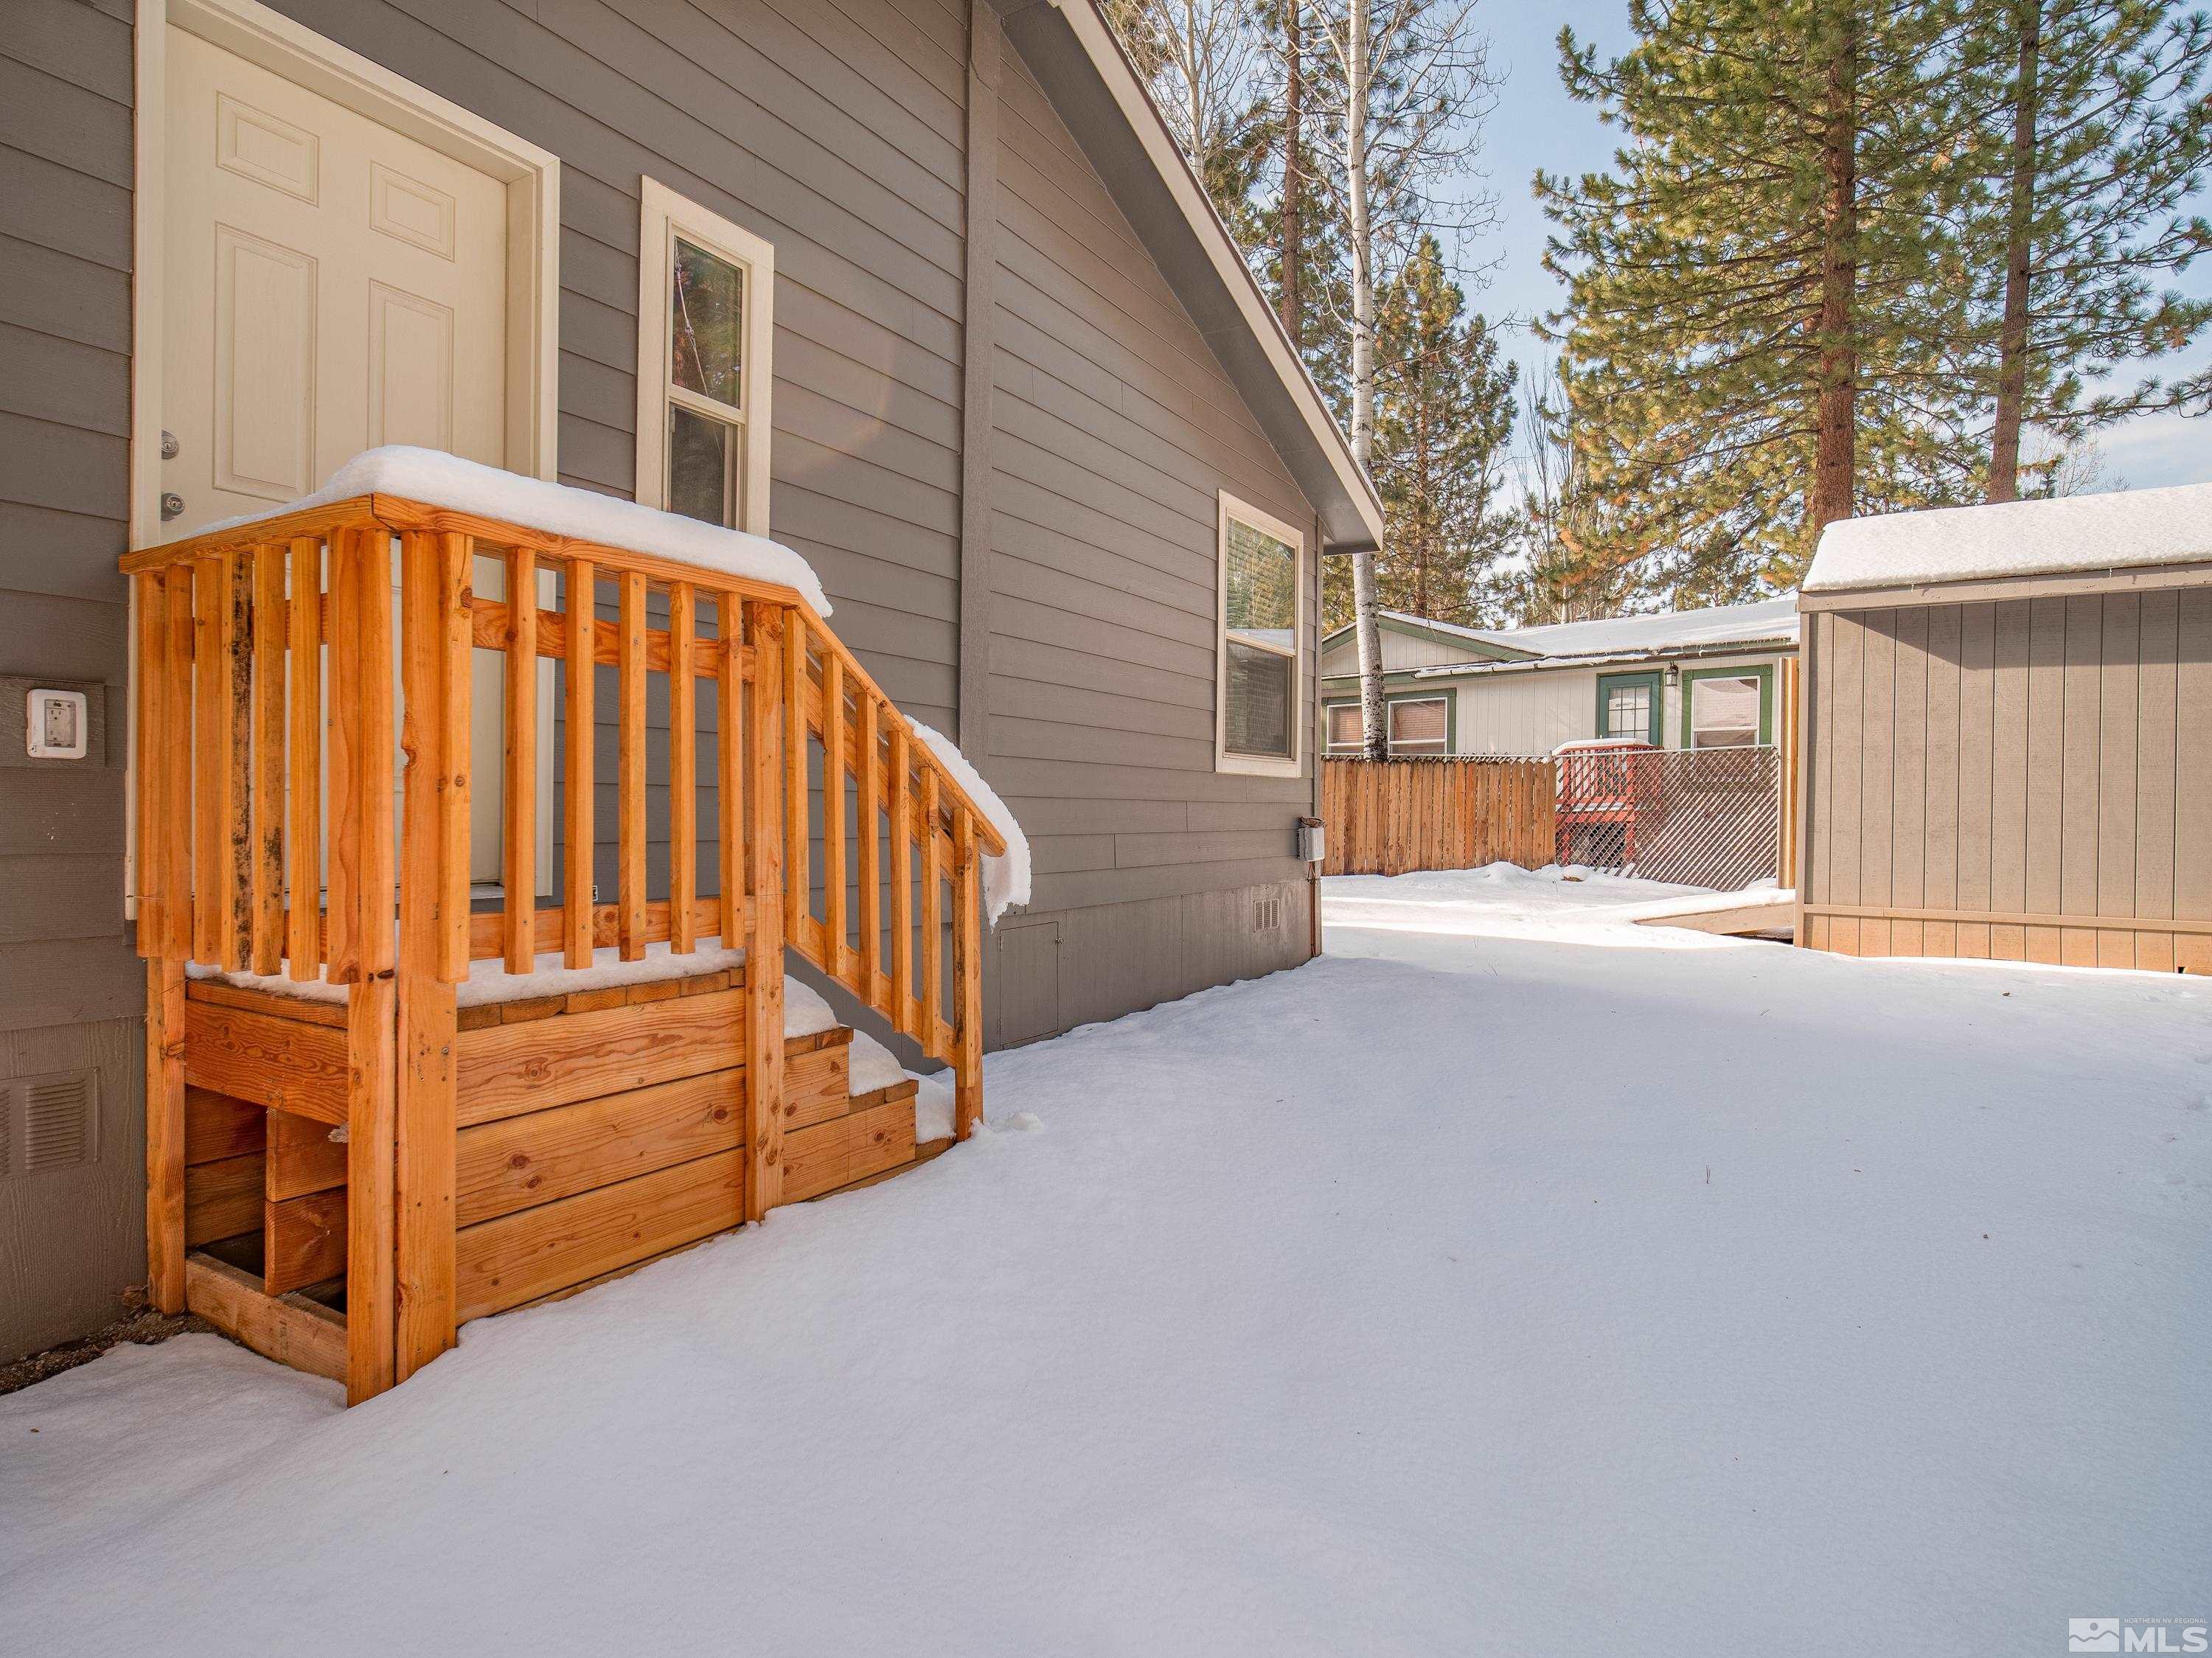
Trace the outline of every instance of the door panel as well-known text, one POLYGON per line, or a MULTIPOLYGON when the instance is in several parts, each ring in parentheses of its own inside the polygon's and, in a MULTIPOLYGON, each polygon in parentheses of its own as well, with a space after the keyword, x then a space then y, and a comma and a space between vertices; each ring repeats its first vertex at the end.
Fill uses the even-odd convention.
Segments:
POLYGON ((163 428, 177 438, 177 454, 162 464, 162 489, 184 497, 184 512, 164 525, 172 536, 309 491, 359 450, 387 441, 427 444, 495 465, 505 460, 507 194, 501 182, 174 27, 168 33, 163 428))
POLYGON ((378 282, 369 283, 369 446, 397 442, 449 450, 453 444, 454 351, 454 319, 452 308, 378 282))
POLYGON ((219 490, 283 503, 316 487, 313 471, 317 340, 317 261, 311 256, 218 224, 215 228, 215 277, 213 483, 219 490))

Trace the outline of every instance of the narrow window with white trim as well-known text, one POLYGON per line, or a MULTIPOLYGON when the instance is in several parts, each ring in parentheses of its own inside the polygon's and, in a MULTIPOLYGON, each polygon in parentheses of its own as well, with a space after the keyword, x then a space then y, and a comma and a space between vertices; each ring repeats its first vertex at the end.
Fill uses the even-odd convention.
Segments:
POLYGON ((1218 547, 1221 627, 1217 707, 1217 770, 1297 775, 1304 708, 1298 694, 1298 643, 1304 617, 1303 536, 1295 528, 1223 493, 1219 497, 1218 547))
POLYGON ((647 179, 642 182, 636 496, 644 504, 757 534, 768 534, 774 252, 771 244, 647 179))

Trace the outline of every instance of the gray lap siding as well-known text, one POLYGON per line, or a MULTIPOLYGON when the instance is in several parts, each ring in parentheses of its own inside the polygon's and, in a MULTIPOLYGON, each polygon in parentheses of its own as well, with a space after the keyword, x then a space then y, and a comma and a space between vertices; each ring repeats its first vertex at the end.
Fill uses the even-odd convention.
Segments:
MULTIPOLYGON (((562 481, 625 495, 634 490, 640 176, 647 174, 770 240, 777 257, 771 530, 812 561, 837 607, 833 624, 902 708, 947 732, 960 729, 968 158, 968 6, 948 0, 275 0, 276 10, 560 157, 557 455, 562 481)), ((1304 958, 1310 938, 1309 872, 1291 857, 1292 819, 1314 807, 1311 730, 1301 778, 1221 775, 1213 768, 1217 489, 1305 527, 1315 514, 1077 142, 1009 46, 995 95, 988 491, 980 634, 982 769, 1031 829, 1038 862, 1033 905, 993 935, 987 954, 987 1028, 994 1044, 1020 1041, 1304 958)), ((115 742, 104 767, 0 775, 0 1079, 70 1060, 98 1072, 103 1143, 86 1173, 0 1181, 0 1357, 88 1328, 142 1273, 139 1036, 143 983, 121 908, 126 596, 114 568, 129 523, 133 58, 131 0, 14 0, 0 43, 0 671, 89 681, 105 694, 115 742)), ((1302 684, 1310 692, 1318 574, 1310 531, 1302 684)), ((599 732, 603 841, 611 841, 612 727, 599 732)), ((652 879, 665 882, 665 798, 655 792, 652 879)), ((653 712, 665 753, 665 693, 653 712)))
POLYGON ((999 965, 985 992, 994 1042, 1021 1041, 1304 958, 1310 950, 1310 883, 1292 854, 1294 818, 1313 809, 1312 731, 1304 732, 1305 776, 1274 779, 1215 772, 1218 490, 1308 530, 1308 623, 1301 644, 1302 684, 1310 691, 1317 572, 1312 512, 1070 132, 1017 57, 1001 71, 995 237, 988 774, 1030 830, 1036 854, 1035 901, 1028 916, 997 935, 999 965))

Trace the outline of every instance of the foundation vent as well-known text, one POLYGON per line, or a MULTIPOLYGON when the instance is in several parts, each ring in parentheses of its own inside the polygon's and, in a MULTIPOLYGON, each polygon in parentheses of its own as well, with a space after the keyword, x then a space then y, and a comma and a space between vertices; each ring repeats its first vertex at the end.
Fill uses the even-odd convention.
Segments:
POLYGON ((1280 893, 1255 897, 1253 903, 1252 930, 1255 932, 1269 932, 1280 931, 1284 923, 1284 902, 1280 893))
POLYGON ((0 1085, 0 1175, 39 1173, 82 1165, 93 1161, 96 1143, 96 1073, 88 1070, 18 1078, 0 1085))

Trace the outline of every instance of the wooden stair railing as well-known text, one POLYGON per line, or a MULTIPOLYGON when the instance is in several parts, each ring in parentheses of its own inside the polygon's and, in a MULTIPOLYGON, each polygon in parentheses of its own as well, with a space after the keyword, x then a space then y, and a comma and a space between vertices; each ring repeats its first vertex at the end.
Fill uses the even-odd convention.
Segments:
MULTIPOLYGON (((1006 850, 996 829, 816 611, 792 589, 387 495, 371 495, 127 555, 136 610, 135 757, 137 939, 148 968, 149 1262, 153 1298, 166 1311, 183 1309, 184 969, 187 962, 348 985, 349 1392, 366 1398, 434 1357, 453 1340, 454 993, 475 960, 525 974, 545 951, 581 968, 600 947, 635 961, 655 942, 686 953, 711 934, 761 963, 793 950, 955 1072, 956 1134, 965 1139, 981 1118, 981 857, 1006 850), (538 905, 539 661, 558 662, 564 734, 559 902, 538 905), (471 914, 471 769, 496 765, 501 783, 504 898, 497 912, 471 914), (614 902, 595 898, 597 668, 616 671, 614 902), (668 680, 667 874, 663 896, 649 896, 648 688, 653 675, 668 680), (500 744, 472 754, 473 653, 501 653, 500 744), (711 780, 715 896, 701 896, 702 780, 711 780), (712 756, 702 765, 702 681, 714 711, 712 756), (489 560, 506 596, 477 597, 473 577, 489 560), (396 740, 405 759, 398 813, 392 811, 396 740), (812 864, 817 822, 823 849, 818 914, 812 864), (562 587, 557 608, 538 600, 547 579, 562 587)), ((757 1219, 781 1199, 782 975, 749 971, 744 994, 750 1096, 744 1219, 757 1219)))

